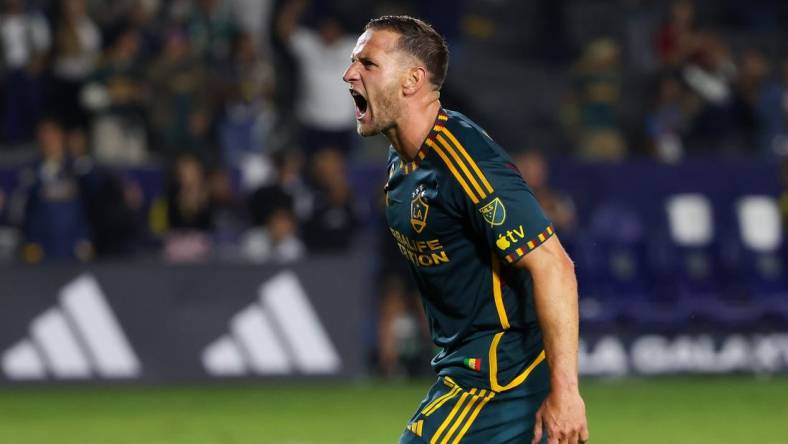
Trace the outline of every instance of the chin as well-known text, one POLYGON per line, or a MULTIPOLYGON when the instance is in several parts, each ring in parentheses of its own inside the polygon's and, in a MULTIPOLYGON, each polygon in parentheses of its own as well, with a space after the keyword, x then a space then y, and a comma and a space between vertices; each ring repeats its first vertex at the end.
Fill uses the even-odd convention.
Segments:
POLYGON ((365 126, 358 122, 357 127, 357 132, 360 136, 365 137, 369 137, 374 136, 380 133, 379 129, 375 127, 365 126))

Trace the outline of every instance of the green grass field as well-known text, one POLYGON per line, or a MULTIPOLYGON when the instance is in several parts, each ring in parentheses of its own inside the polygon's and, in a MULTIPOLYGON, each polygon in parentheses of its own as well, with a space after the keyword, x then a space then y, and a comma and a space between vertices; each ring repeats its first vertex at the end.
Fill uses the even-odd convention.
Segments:
MULTIPOLYGON (((294 384, 174 388, 0 389, 0 443, 5 444, 311 444, 394 444, 408 419, 430 384, 430 380, 406 383, 294 384)), ((609 381, 584 381, 583 390, 588 409, 592 443, 614 444, 619 443, 658 444, 675 443, 708 444, 733 443, 788 444, 788 377, 760 380, 743 377, 698 378, 609 381)))

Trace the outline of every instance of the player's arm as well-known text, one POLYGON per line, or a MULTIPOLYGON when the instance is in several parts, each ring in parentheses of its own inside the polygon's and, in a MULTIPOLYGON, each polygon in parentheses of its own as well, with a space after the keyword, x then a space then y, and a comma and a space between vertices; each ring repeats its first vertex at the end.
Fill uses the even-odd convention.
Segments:
POLYGON ((589 436, 584 403, 579 393, 577 356, 578 352, 578 325, 579 321, 577 284, 573 263, 565 251, 555 234, 515 264, 516 267, 528 269, 532 277, 534 288, 534 301, 539 322, 542 330, 546 355, 550 368, 551 392, 537 413, 534 434, 534 443, 541 442, 542 434, 546 432, 548 436, 548 444, 568 443, 573 444, 586 442, 589 436))

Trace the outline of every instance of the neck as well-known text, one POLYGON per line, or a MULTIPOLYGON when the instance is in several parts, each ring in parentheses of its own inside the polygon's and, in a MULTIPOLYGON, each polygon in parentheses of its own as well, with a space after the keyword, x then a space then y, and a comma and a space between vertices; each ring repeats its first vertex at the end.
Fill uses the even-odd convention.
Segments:
POLYGON ((430 100, 416 106, 403 109, 403 113, 395 126, 384 132, 384 134, 394 147, 402 159, 410 161, 414 159, 422 145, 432 129, 433 125, 441 106, 440 102, 437 97, 430 97, 430 100))

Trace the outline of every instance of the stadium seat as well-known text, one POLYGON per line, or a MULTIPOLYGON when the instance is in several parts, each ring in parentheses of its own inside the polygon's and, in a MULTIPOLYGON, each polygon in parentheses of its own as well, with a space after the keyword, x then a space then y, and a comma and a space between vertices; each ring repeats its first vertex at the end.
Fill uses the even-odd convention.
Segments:
POLYGON ((672 301, 657 301, 653 276, 648 256, 646 226, 641 216, 631 206, 619 201, 610 201, 595 207, 589 219, 589 223, 577 244, 577 266, 581 297, 581 318, 585 326, 592 328, 604 328, 614 323, 632 321, 638 322, 645 317, 660 323, 672 324, 682 321, 682 313, 673 309, 672 301))
POLYGON ((788 323, 788 281, 785 276, 786 244, 783 237, 782 223, 777 202, 774 197, 763 195, 748 195, 740 198, 735 205, 738 229, 736 263, 737 279, 753 301, 762 311, 764 318, 776 318, 788 323))
POLYGON ((682 306, 688 310, 694 324, 715 324, 725 328, 742 328, 751 326, 759 317, 758 308, 752 304, 750 300, 736 291, 736 287, 725 271, 722 250, 726 238, 716 222, 711 202, 706 196, 696 193, 675 194, 668 198, 665 206, 669 235, 664 243, 663 263, 661 268, 663 280, 671 283, 682 306))

